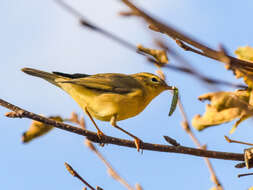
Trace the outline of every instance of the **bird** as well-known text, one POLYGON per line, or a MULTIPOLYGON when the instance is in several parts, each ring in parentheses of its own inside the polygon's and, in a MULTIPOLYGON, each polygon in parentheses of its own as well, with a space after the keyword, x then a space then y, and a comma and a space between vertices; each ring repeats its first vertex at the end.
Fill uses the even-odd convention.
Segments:
POLYGON ((31 68, 23 68, 22 71, 26 74, 41 78, 60 88, 69 94, 78 104, 88 116, 96 128, 97 130, 97 134, 99 138, 104 135, 93 118, 103 121, 107 121, 114 127, 120 130, 133 138, 138 152, 142 142, 138 137, 118 126, 117 121, 124 120, 135 116, 142 112, 152 100, 165 90, 174 90, 174 86, 169 86, 165 81, 158 76, 150 73, 144 72, 133 74, 107 73, 103 73, 91 75, 78 73, 74 74, 69 74, 58 72, 53 72, 51 73, 31 68))

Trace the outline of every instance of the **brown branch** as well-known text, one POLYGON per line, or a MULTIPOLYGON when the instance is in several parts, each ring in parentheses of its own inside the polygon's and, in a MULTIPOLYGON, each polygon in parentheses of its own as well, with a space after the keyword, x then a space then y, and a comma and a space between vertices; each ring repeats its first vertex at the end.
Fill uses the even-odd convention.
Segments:
POLYGON ((207 77, 189 68, 180 66, 170 65, 165 65, 164 68, 165 68, 176 71, 182 72, 190 75, 206 83, 214 85, 221 85, 231 87, 238 88, 242 88, 244 89, 248 87, 245 85, 239 84, 235 84, 227 81, 219 80, 221 79, 216 79, 209 77, 207 77))
POLYGON ((70 166, 66 161, 64 164, 69 173, 73 176, 76 177, 81 181, 92 190, 97 190, 93 187, 85 180, 70 166))
MULTIPOLYGON (((190 75, 208 84, 217 85, 222 85, 230 87, 238 88, 242 88, 244 89, 248 87, 246 85, 236 84, 231 83, 226 81, 221 80, 208 77, 205 76, 198 73, 191 69, 186 67, 178 66, 170 64, 167 64, 163 66, 163 68, 168 69, 175 71, 182 72, 190 75)), ((155 59, 148 57, 147 56, 148 61, 153 64, 159 64, 155 59)))
MULTIPOLYGON (((111 165, 98 150, 93 144, 92 142, 86 139, 85 140, 85 145, 97 155, 100 160, 104 163, 108 170, 108 173, 117 181, 123 185, 129 190, 134 190, 134 188, 133 188, 115 171, 111 165)), ((74 112, 73 112, 70 119, 65 120, 68 121, 69 121, 79 125, 82 129, 86 129, 85 125, 84 118, 82 117, 79 119, 78 115, 74 112)))
MULTIPOLYGON (((84 136, 85 136, 90 140, 94 142, 112 144, 127 147, 136 148, 134 141, 133 141, 107 136, 106 135, 98 138, 97 133, 82 129, 78 127, 71 126, 64 123, 55 121, 27 111, 14 105, 7 102, 0 98, 0 105, 13 111, 18 114, 19 118, 27 118, 45 123, 45 124, 52 125, 57 128, 64 130, 84 136)), ((182 146, 177 146, 179 147, 157 144, 145 143, 143 142, 142 146, 143 150, 148 150, 162 152, 167 152, 185 154, 202 157, 207 157, 211 158, 229 160, 240 161, 244 161, 244 155, 239 153, 222 152, 216 151, 204 150, 193 148, 182 146)))
POLYGON ((244 174, 238 174, 238 178, 246 176, 253 175, 253 173, 248 173, 244 174))
MULTIPOLYGON (((178 60, 180 64, 185 65, 183 66, 177 66, 169 64, 165 65, 165 69, 166 68, 176 71, 183 72, 192 76, 198 79, 206 86, 205 84, 214 85, 222 85, 237 88, 242 88, 244 89, 248 87, 245 85, 239 84, 235 84, 230 82, 212 78, 205 76, 200 72, 186 60, 175 51, 171 48, 168 47, 163 41, 159 40, 156 39, 155 42, 158 46, 165 50, 173 57, 178 60)), ((213 88, 213 86, 211 86, 213 91, 218 91, 217 87, 213 88)))
MULTIPOLYGON (((55 0, 58 4, 71 14, 75 16, 80 21, 81 25, 82 26, 90 29, 100 34, 105 37, 110 39, 116 42, 120 45, 130 50, 138 53, 138 54, 146 56, 146 55, 139 51, 137 51, 137 49, 135 45, 130 43, 122 38, 110 32, 105 30, 99 26, 93 23, 76 10, 67 4, 60 0, 55 0)), ((202 80, 207 83, 212 84, 226 85, 227 86, 243 88, 246 86, 242 85, 233 84, 229 82, 220 80, 198 75, 194 72, 188 68, 175 66, 171 65, 165 65, 165 69, 166 68, 173 70, 179 71, 190 74, 202 80)))
POLYGON ((135 52, 137 51, 136 46, 123 39, 116 35, 96 25, 90 21, 86 18, 80 13, 72 7, 67 4, 61 0, 55 0, 55 2, 63 8, 74 16, 77 17, 81 25, 82 26, 91 29, 91 30, 101 34, 106 37, 110 39, 129 49, 135 52))
POLYGON ((130 190, 134 190, 133 186, 132 188, 131 186, 126 180, 121 177, 111 165, 98 150, 89 140, 85 140, 85 145, 97 155, 100 160, 104 163, 108 170, 109 175, 124 186, 126 187, 126 189, 130 190))
MULTIPOLYGON (((214 50, 192 38, 161 22, 151 16, 144 11, 135 6, 133 3, 128 0, 122 0, 122 2, 126 4, 131 10, 135 12, 141 17, 146 20, 147 23, 151 24, 155 30, 155 31, 167 34, 170 37, 175 40, 178 40, 186 43, 196 48, 197 49, 190 48, 186 49, 188 50, 202 55, 209 58, 222 62, 227 64, 227 62, 221 54, 221 52, 219 51, 214 50)), ((232 65, 237 66, 239 65, 243 67, 245 66, 251 68, 253 68, 253 63, 235 58, 228 55, 227 56, 227 57, 232 65)), ((186 44, 184 44, 184 50, 186 44)))
POLYGON ((231 139, 227 136, 224 136, 226 141, 229 143, 235 143, 242 144, 246 145, 253 146, 253 144, 252 143, 242 142, 244 141, 239 141, 231 139))

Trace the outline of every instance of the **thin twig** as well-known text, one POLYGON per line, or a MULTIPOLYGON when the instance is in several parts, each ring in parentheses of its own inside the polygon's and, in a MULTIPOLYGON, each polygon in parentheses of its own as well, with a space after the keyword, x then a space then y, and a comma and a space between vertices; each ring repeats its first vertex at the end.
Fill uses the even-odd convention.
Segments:
POLYGON ((130 190, 134 190, 134 188, 129 185, 129 183, 119 175, 116 171, 111 165, 97 149, 89 140, 85 140, 85 145, 91 149, 89 150, 92 150, 105 165, 107 167, 109 175, 111 175, 113 178, 124 186, 126 187, 126 189, 130 190))
POLYGON ((96 25, 90 21, 86 18, 80 13, 72 7, 65 3, 64 1, 60 0, 56 0, 54 1, 67 11, 74 16, 77 17, 80 22, 81 25, 90 29, 101 34, 106 37, 110 39, 131 50, 136 52, 137 51, 136 46, 123 39, 112 33, 96 25))
POLYGON ((92 190, 97 190, 94 188, 85 180, 70 166, 66 161, 64 164, 66 168, 72 176, 76 177, 81 181, 92 190))
POLYGON ((229 143, 235 143, 242 144, 246 145, 253 146, 253 144, 251 143, 249 143, 241 141, 233 140, 228 137, 229 136, 224 136, 226 141, 229 143))
MULTIPOLYGON (((179 109, 183 118, 182 126, 183 128, 193 141, 196 146, 201 149, 206 150, 206 148, 202 146, 201 145, 199 141, 192 131, 188 121, 187 116, 185 112, 180 98, 178 100, 179 109)), ((219 190, 222 190, 223 188, 221 184, 216 175, 212 165, 210 161, 207 157, 204 157, 204 159, 211 175, 211 179, 216 186, 219 190)))
POLYGON ((238 174, 238 178, 246 176, 253 175, 253 173, 247 173, 243 174, 238 174))
POLYGON ((192 65, 190 64, 188 60, 185 59, 181 56, 175 51, 171 48, 168 47, 163 41, 159 40, 156 39, 155 42, 158 46, 165 50, 173 57, 178 60, 180 64, 185 65, 183 66, 177 66, 170 64, 165 65, 164 68, 167 68, 172 70, 177 71, 183 72, 192 76, 198 79, 206 86, 205 84, 213 85, 211 87, 213 91, 218 91, 217 87, 215 86, 215 90, 214 87, 214 85, 224 85, 225 86, 237 88, 242 88, 244 89, 248 87, 245 85, 239 84, 235 84, 230 82, 212 78, 205 76, 200 72, 192 65))
MULTIPOLYGON (((136 148, 134 141, 116 138, 104 135, 98 139, 97 133, 82 129, 78 127, 71 126, 64 123, 55 121, 27 111, 14 105, 7 102, 0 98, 0 105, 13 111, 18 113, 19 117, 23 118, 27 118, 41 122, 49 125, 53 125, 54 127, 74 133, 85 136, 90 140, 94 142, 111 144, 128 147, 136 148)), ((193 148, 182 146, 177 146, 179 147, 157 144, 145 143, 143 142, 142 146, 143 150, 147 150, 163 152, 170 152, 177 153, 186 154, 203 157, 207 157, 211 158, 229 160, 244 161, 244 155, 238 153, 222 152, 216 151, 204 150, 193 148)))
MULTIPOLYGON (((72 7, 65 3, 61 0, 55 0, 58 4, 71 14, 78 18, 80 20, 81 26, 88 28, 100 34, 105 37, 110 39, 116 42, 126 48, 130 50, 138 53, 138 54, 146 56, 146 55, 139 51, 137 51, 137 49, 135 45, 112 33, 103 29, 103 28, 93 23, 82 15, 81 13, 76 10, 72 7)), ((213 84, 217 84, 222 85, 234 87, 245 88, 245 86, 241 85, 233 84, 229 82, 211 78, 203 76, 203 75, 200 77, 195 73, 191 71, 187 68, 174 66, 170 65, 165 65, 165 69, 166 68, 173 70, 184 72, 201 79, 202 80, 207 83, 213 84)))
MULTIPOLYGON (((89 149, 90 148, 93 151, 106 166, 108 169, 109 173, 115 180, 120 181, 118 182, 122 184, 129 190, 134 190, 134 188, 133 188, 113 169, 111 165, 98 150, 92 143, 92 142, 86 139, 85 138, 85 143, 89 149)), ((82 117, 79 119, 78 115, 74 112, 73 112, 70 119, 67 120, 75 123, 79 125, 82 129, 86 129, 85 124, 83 117, 82 117)))

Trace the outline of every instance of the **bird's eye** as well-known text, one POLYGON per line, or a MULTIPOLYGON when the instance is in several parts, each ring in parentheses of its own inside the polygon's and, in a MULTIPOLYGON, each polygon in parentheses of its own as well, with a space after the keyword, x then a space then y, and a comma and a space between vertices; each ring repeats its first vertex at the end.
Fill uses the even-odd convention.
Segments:
POLYGON ((158 82, 158 80, 157 79, 153 77, 153 78, 150 79, 154 82, 158 82))

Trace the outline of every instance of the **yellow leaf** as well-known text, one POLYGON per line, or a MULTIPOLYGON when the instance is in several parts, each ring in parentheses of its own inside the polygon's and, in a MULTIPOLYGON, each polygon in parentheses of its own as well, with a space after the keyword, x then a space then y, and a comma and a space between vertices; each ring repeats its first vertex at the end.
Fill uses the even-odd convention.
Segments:
POLYGON ((165 50, 159 50, 148 48, 143 47, 142 45, 138 45, 137 48, 140 51, 147 54, 152 56, 157 60, 160 65, 161 63, 161 66, 165 66, 163 65, 168 64, 168 58, 165 50))
POLYGON ((244 46, 246 47, 239 47, 235 52, 235 53, 239 59, 240 59, 253 62, 253 48, 249 46, 244 46))
POLYGON ((250 94, 248 91, 244 90, 237 90, 239 91, 231 92, 218 92, 205 94, 199 97, 199 100, 208 100, 212 103, 206 105, 206 110, 204 114, 205 115, 196 115, 192 120, 192 125, 199 131, 211 126, 213 126, 232 121, 233 120, 239 118, 239 119, 235 124, 232 131, 233 132, 236 127, 237 127, 239 123, 251 116, 252 112, 249 108, 249 98, 250 94))
MULTIPOLYGON (((253 48, 249 46, 244 46, 246 47, 239 47, 235 52, 238 58, 246 61, 253 62, 253 48)), ((234 71, 237 78, 239 78, 243 77, 244 81, 248 86, 249 88, 253 88, 253 81, 252 83, 253 76, 253 72, 244 69, 240 69, 244 72, 243 73, 237 70, 234 71), (246 73, 247 75, 243 74, 246 73), (250 77, 251 79, 248 78, 250 77)))
MULTIPOLYGON (((27 143, 36 138, 40 136, 44 135, 50 131, 52 128, 53 130, 53 126, 47 125, 43 123, 33 120, 32 124, 31 124, 29 129, 25 132, 23 133, 22 140, 23 143, 27 143)), ((61 117, 57 116, 53 117, 49 117, 49 119, 53 119, 53 120, 62 122, 64 120, 61 117)))
POLYGON ((211 190, 222 190, 224 189, 220 186, 215 186, 210 189, 211 190))
POLYGON ((222 91, 213 93, 209 93, 199 96, 199 100, 204 101, 202 100, 207 100, 211 101, 211 105, 217 109, 217 111, 220 111, 228 108, 239 107, 244 107, 246 108, 249 101, 249 92, 245 90, 238 90, 234 92, 224 92, 222 91))
POLYGON ((208 190, 219 190, 215 187, 217 186, 215 186, 210 189, 208 190))

